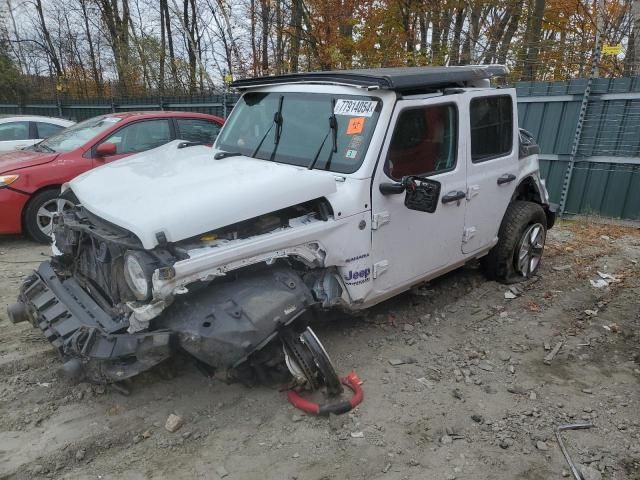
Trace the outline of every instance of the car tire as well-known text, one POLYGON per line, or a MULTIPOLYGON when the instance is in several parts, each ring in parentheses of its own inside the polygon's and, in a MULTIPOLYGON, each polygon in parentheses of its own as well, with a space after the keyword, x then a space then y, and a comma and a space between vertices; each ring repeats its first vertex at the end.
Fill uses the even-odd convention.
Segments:
POLYGON ((481 261, 484 272, 490 279, 509 284, 515 283, 529 279, 534 275, 539 267, 546 237, 547 225, 546 216, 542 207, 538 204, 526 201, 513 201, 508 207, 501 224, 498 235, 499 241, 481 261))
POLYGON ((46 234, 43 228, 44 217, 42 214, 42 209, 53 212, 50 208, 60 194, 60 190, 56 188, 50 188, 42 191, 33 196, 30 200, 24 212, 24 229, 26 234, 35 241, 42 243, 51 243, 51 236, 46 234))

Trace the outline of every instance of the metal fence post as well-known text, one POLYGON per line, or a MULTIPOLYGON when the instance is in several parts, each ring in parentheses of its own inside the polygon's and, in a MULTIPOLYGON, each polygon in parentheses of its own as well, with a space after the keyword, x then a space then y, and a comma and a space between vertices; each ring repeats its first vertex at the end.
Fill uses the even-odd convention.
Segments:
POLYGON ((223 93, 223 118, 226 119, 227 117, 227 98, 226 89, 223 93))
POLYGON ((561 217, 565 212, 566 204, 569 190, 571 185, 576 157, 582 136, 582 131, 584 124, 585 117, 587 112, 593 79, 597 76, 601 53, 601 40, 600 31, 596 31, 596 36, 592 64, 591 69, 591 73, 584 91, 575 131, 570 155, 562 186, 560 201, 559 214, 561 217))
POLYGON ((59 96, 56 95, 56 104, 58 112, 58 115, 61 119, 63 116, 63 112, 62 103, 59 97, 59 96))

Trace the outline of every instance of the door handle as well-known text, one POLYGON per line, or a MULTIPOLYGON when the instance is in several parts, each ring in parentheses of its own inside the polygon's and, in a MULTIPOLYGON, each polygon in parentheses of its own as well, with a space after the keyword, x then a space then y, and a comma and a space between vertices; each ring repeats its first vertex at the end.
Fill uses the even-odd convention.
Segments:
POLYGON ((506 184, 511 182, 515 180, 516 176, 512 174, 504 174, 497 178, 497 184, 500 185, 506 184))
POLYGON ((445 204, 459 201, 465 198, 466 198, 466 193, 462 191, 453 191, 455 192, 451 192, 446 195, 442 197, 442 203, 445 204))

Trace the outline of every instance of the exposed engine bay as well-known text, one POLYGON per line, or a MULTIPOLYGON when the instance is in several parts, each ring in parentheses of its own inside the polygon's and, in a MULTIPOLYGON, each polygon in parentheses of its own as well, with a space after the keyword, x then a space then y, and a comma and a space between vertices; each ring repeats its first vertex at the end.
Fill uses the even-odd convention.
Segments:
POLYGON ((273 373, 290 371, 295 385, 316 388, 327 386, 328 393, 336 395, 343 389, 328 356, 308 325, 318 300, 313 288, 319 274, 294 258, 279 259, 274 263, 251 264, 223 275, 191 283, 175 296, 160 298, 155 296, 152 278, 172 278, 174 265, 206 250, 221 248, 230 243, 313 222, 327 221, 333 216, 329 204, 322 198, 247 220, 173 244, 165 241, 152 250, 145 250, 133 234, 101 219, 80 206, 57 217, 55 229, 54 258, 40 266, 23 285, 18 302, 8 309, 13 322, 27 320, 42 330, 64 361, 63 369, 69 378, 105 383, 127 379, 168 358, 177 348, 185 351, 226 379, 266 379, 273 373))

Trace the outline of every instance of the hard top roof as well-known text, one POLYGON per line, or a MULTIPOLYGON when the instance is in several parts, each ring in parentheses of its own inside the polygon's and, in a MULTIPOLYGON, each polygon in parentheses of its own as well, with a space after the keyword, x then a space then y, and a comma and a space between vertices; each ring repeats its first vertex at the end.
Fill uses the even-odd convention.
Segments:
POLYGON ((305 83, 341 84, 366 88, 375 88, 402 91, 408 91, 424 89, 434 89, 450 87, 464 87, 474 82, 498 76, 505 76, 508 72, 507 67, 500 65, 471 65, 467 66, 433 67, 407 67, 308 72, 236 80, 230 86, 241 89, 267 85, 305 83))

